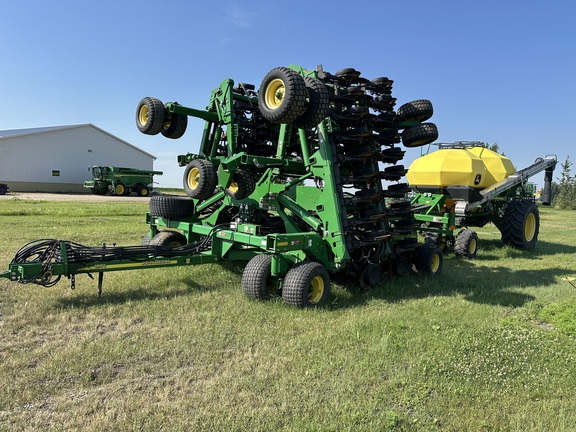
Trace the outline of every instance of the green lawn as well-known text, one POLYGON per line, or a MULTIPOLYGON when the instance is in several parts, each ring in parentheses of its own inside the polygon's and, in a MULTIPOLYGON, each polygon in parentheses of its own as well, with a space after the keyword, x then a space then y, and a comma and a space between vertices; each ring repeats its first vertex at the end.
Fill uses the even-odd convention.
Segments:
MULTIPOLYGON (((363 293, 352 287, 333 283, 330 301, 320 309, 296 310, 279 301, 255 302, 246 299, 240 287, 242 265, 230 264, 105 274, 103 298, 96 297, 96 282, 80 275, 72 292, 66 279, 51 289, 0 280, 0 430, 175 431, 397 431, 576 431, 576 412, 573 400, 576 389, 576 289, 561 278, 576 275, 576 213, 542 208, 540 238, 535 250, 521 251, 502 247, 498 230, 492 224, 478 230, 481 248, 476 259, 468 261, 446 255, 442 276, 434 279, 410 274, 363 293)), ((0 271, 4 271, 18 248, 27 242, 45 237, 90 244, 135 245, 146 231, 144 203, 87 203, 10 200, 0 204, 2 231, 0 271)))

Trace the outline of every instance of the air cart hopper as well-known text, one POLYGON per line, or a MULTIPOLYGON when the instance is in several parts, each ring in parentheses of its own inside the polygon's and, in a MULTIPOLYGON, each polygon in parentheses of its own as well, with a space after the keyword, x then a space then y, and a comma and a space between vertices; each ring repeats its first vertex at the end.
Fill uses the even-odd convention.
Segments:
POLYGON ((461 141, 453 143, 441 143, 438 150, 416 159, 409 168, 407 176, 411 188, 415 193, 412 204, 416 219, 421 223, 420 230, 428 241, 440 245, 442 249, 452 248, 457 255, 472 258, 476 255, 478 246, 478 235, 468 227, 481 227, 490 222, 494 223, 501 233, 504 244, 521 249, 532 249, 536 244, 539 232, 539 214, 533 194, 533 184, 528 182, 529 178, 544 171, 544 190, 542 194, 542 205, 549 205, 552 198, 551 186, 553 172, 557 162, 556 156, 550 155, 537 159, 529 167, 516 171, 510 159, 491 150, 482 142, 461 141))

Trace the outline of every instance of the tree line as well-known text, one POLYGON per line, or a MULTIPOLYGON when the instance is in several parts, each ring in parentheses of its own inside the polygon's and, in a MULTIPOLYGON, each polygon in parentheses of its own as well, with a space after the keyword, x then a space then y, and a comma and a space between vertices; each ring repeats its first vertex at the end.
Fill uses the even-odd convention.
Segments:
POLYGON ((573 163, 567 156, 565 162, 560 164, 562 169, 559 183, 553 182, 552 186, 553 198, 552 204, 555 208, 564 209, 576 210, 576 177, 570 174, 573 163))

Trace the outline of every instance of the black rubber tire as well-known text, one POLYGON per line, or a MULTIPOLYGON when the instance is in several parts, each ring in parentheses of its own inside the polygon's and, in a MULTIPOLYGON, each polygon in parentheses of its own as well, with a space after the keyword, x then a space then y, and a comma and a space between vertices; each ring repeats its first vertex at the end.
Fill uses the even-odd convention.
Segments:
POLYGON ((293 122, 293 126, 303 129, 308 129, 316 126, 327 117, 330 100, 330 95, 325 85, 319 80, 309 77, 303 77, 306 86, 308 98, 308 104, 304 113, 293 122))
POLYGON ((259 107, 260 112, 265 119, 273 123, 283 123, 290 124, 305 112, 306 106, 306 85, 302 76, 290 69, 285 67, 277 67, 269 72, 264 78, 262 82, 258 93, 259 107))
POLYGON ((371 79, 370 82, 375 85, 382 86, 380 85, 385 85, 389 86, 393 84, 393 80, 392 80, 387 77, 376 77, 378 78, 371 79))
MULTIPOLYGON (((95 195, 105 195, 108 191, 108 189, 95 188, 91 188, 91 192, 95 195)), ((4 193, 1 193, 2 189, 0 189, 0 195, 4 193)))
POLYGON ((0 195, 5 195, 7 192, 8 191, 7 188, 4 187, 0 187, 0 195))
POLYGON ((138 196, 142 197, 146 197, 150 195, 150 190, 147 185, 142 184, 138 184, 135 189, 138 196))
POLYGON ((407 193, 411 190, 408 184, 406 183, 398 183, 394 184, 390 184, 387 189, 390 194, 395 195, 403 195, 407 193))
POLYGON ((430 242, 426 242, 419 246, 416 250, 415 262, 418 272, 430 276, 439 276, 443 267, 443 254, 441 248, 435 244, 430 242))
POLYGON ((429 144, 438 139, 438 131, 437 126, 433 123, 422 123, 422 124, 406 128, 402 133, 402 141, 403 145, 410 148, 417 147, 424 145, 429 144))
POLYGON ((184 134, 187 128, 188 117, 185 115, 176 113, 172 113, 170 118, 165 118, 161 133, 164 137, 172 139, 176 139, 181 138, 184 134))
POLYGON ((185 236, 179 232, 171 231, 161 231, 153 237, 149 242, 148 246, 155 246, 176 247, 183 246, 187 244, 187 240, 185 236))
POLYGON ((232 182, 229 187, 225 189, 225 193, 232 198, 236 200, 241 200, 251 195, 254 191, 256 187, 256 179, 252 171, 248 168, 238 168, 234 173, 232 182))
POLYGON ((213 195, 217 184, 217 174, 211 162, 201 159, 194 159, 187 164, 183 178, 183 184, 186 194, 191 197, 200 200, 205 200, 213 195))
POLYGON ((389 207, 392 212, 393 213, 397 215, 409 214, 411 211, 411 205, 410 201, 401 201, 399 202, 394 202, 389 205, 389 207))
POLYGON ((324 266, 318 263, 309 261, 303 261, 293 266, 287 273, 282 286, 282 298, 289 304, 298 308, 314 306, 318 306, 324 303, 329 296, 330 286, 329 274, 324 266))
POLYGON ((536 245, 538 237, 540 221, 538 208, 532 201, 514 200, 507 205, 502 219, 501 226, 502 241, 506 245, 521 249, 531 249, 536 245))
POLYGON ((165 112, 164 104, 158 99, 150 97, 144 97, 138 104, 136 112, 136 124, 139 131, 148 135, 155 135, 161 132, 164 126, 165 112))
POLYGON ((353 68, 345 68, 338 70, 335 74, 335 76, 342 78, 356 79, 360 77, 361 73, 353 68))
POLYGON ((129 188, 126 187, 123 182, 119 181, 116 184, 115 188, 114 186, 114 194, 120 196, 125 196, 129 194, 130 192, 129 188))
POLYGON ((458 234, 455 239, 454 250, 455 255, 459 256, 464 258, 471 259, 475 258, 478 250, 478 236, 476 232, 472 230, 468 229, 462 229, 458 234))
POLYGON ((261 254, 255 256, 247 263, 242 276, 242 288, 247 297, 253 300, 265 300, 278 293, 278 291, 271 276, 271 269, 272 255, 261 254))
POLYGON ((187 197, 170 195, 155 195, 150 198, 150 203, 149 207, 151 216, 157 216, 169 219, 178 219, 192 217, 195 213, 195 208, 194 201, 187 197))
POLYGON ((405 120, 412 121, 419 121, 421 122, 427 120, 432 117, 433 113, 433 106, 431 101, 424 99, 419 99, 404 104, 397 109, 397 114, 405 120))

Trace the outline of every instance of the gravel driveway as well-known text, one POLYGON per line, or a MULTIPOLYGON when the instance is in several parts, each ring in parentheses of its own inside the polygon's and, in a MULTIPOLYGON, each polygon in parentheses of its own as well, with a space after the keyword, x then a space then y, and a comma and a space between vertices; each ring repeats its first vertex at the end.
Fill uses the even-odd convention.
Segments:
POLYGON ((73 194, 39 193, 17 192, 9 192, 8 194, 0 195, 0 200, 13 199, 11 198, 41 200, 52 201, 73 201, 96 202, 100 201, 109 202, 113 201, 118 202, 118 201, 133 202, 148 202, 151 197, 140 197, 136 195, 122 196, 103 195, 85 194, 73 194))

